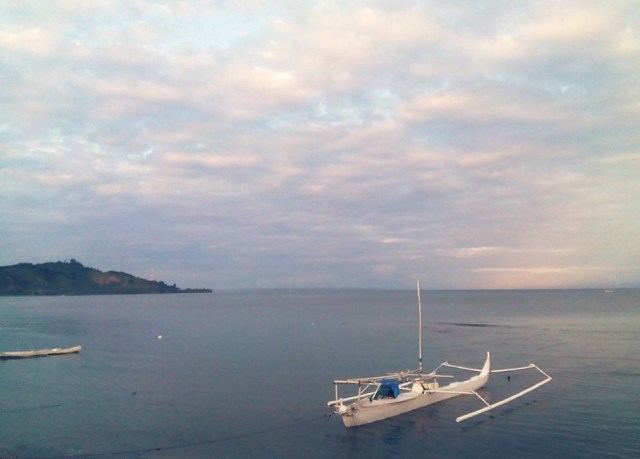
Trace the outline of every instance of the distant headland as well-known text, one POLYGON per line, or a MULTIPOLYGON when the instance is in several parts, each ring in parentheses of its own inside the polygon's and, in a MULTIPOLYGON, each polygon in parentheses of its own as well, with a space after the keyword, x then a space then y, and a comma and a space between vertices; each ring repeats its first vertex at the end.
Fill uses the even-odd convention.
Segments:
POLYGON ((180 289, 175 284, 169 285, 163 282, 143 279, 123 272, 110 271, 104 272, 94 268, 86 267, 76 260, 72 259, 68 261, 49 262, 40 264, 22 263, 15 265, 0 267, 0 296, 63 295, 100 295, 123 294, 153 294, 176 293, 211 293, 211 289, 180 289))

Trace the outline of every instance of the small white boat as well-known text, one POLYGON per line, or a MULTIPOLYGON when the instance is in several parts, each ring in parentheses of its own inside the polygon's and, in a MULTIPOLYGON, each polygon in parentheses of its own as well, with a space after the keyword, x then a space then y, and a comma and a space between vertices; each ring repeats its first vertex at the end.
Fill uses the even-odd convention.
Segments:
POLYGON ((552 379, 548 374, 534 364, 523 367, 495 370, 491 370, 491 359, 488 351, 482 368, 478 369, 453 365, 445 362, 429 373, 423 373, 422 364, 422 316, 419 284, 417 282, 419 327, 419 369, 373 377, 338 380, 334 380, 335 399, 328 402, 328 406, 333 408, 335 414, 340 414, 346 427, 358 426, 381 420, 401 414, 460 395, 472 395, 477 397, 484 403, 484 407, 456 418, 457 423, 501 406, 538 388, 552 379), (520 371, 536 368, 546 379, 496 403, 489 403, 475 391, 487 384, 491 373, 520 371), (442 367, 447 367, 477 373, 468 379, 440 386, 438 379, 454 377, 450 375, 437 374, 442 367), (343 386, 357 387, 357 394, 344 398, 339 395, 339 389, 343 386))
POLYGON ((19 359, 50 356, 72 354, 81 352, 82 346, 75 346, 68 348, 60 348, 46 349, 25 351, 7 352, 0 352, 0 360, 19 359))

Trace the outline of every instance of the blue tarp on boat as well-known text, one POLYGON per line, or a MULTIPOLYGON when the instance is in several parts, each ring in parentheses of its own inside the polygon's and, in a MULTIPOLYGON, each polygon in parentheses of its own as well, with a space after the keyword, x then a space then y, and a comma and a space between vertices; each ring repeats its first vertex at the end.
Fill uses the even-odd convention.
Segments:
POLYGON ((397 398, 399 394, 399 386, 397 381, 393 379, 383 379, 380 386, 375 394, 374 399, 387 398, 397 398))

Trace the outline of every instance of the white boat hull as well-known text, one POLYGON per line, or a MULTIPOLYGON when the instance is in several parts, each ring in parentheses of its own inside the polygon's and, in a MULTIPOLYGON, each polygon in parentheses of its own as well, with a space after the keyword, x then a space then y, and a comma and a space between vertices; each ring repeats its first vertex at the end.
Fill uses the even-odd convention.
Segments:
POLYGON ((487 352, 487 357, 481 372, 467 380, 456 382, 433 390, 413 391, 403 391, 398 397, 391 399, 383 399, 373 400, 368 397, 362 398, 347 407, 341 415, 346 428, 367 424, 412 411, 459 395, 468 394, 486 385, 490 375, 490 356, 487 352))
POLYGON ((71 354, 78 353, 81 351, 82 347, 80 346, 73 346, 75 347, 60 349, 62 348, 47 349, 26 351, 10 352, 0 352, 0 359, 4 360, 13 359, 18 359, 40 357, 71 354))

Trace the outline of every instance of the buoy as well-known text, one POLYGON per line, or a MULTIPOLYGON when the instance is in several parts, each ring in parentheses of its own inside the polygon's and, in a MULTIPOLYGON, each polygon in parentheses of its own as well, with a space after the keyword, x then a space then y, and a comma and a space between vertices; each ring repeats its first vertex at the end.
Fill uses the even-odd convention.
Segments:
POLYGON ((163 336, 162 335, 158 335, 158 338, 159 340, 162 339, 163 336))

